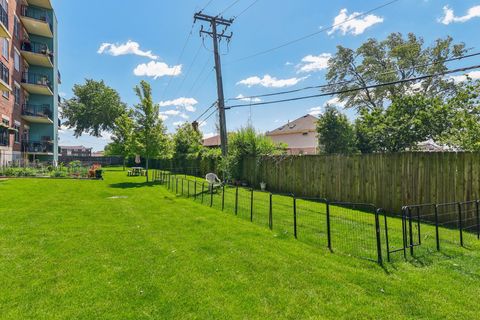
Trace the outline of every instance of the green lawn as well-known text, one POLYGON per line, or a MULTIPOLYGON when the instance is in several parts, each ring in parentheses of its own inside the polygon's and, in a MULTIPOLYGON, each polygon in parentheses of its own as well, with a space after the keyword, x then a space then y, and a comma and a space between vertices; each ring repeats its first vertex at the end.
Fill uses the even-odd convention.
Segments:
MULTIPOLYGON (((250 223, 248 217, 223 212, 189 199, 179 198, 163 186, 143 183, 143 179, 126 177, 126 173, 113 169, 105 171, 105 181, 29 179, 0 181, 1 202, 0 210, 0 319, 233 319, 324 318, 365 319, 478 319, 477 297, 480 293, 480 245, 469 238, 467 249, 459 248, 454 242, 444 241, 441 253, 428 252, 432 242, 431 229, 426 226, 422 236, 426 242, 417 259, 404 262, 397 255, 394 263, 382 267, 367 260, 351 257, 341 252, 332 254, 312 239, 294 239, 288 231, 288 217, 284 217, 285 228, 268 229, 264 217, 250 223)), ((392 230, 398 228, 399 222, 392 218, 389 222, 392 230)), ((455 231, 442 230, 447 240, 455 231)))

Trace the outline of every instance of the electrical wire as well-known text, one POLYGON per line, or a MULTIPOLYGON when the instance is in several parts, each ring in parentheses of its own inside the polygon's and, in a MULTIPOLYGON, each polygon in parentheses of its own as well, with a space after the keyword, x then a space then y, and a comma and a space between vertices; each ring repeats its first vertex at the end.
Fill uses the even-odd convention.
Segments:
POLYGON ((213 1, 214 0, 209 0, 205 6, 199 11, 202 12, 213 2, 213 1))
POLYGON ((263 55, 282 48, 304 40, 312 37, 316 35, 333 29, 343 24, 351 21, 355 19, 364 17, 371 13, 381 9, 401 0, 392 0, 388 2, 376 7, 361 14, 354 16, 339 23, 331 25, 331 26, 323 28, 317 31, 298 38, 287 42, 269 49, 264 50, 241 58, 228 63, 229 64, 235 63, 250 59, 258 56, 263 55))
POLYGON ((236 0, 232 3, 222 11, 221 12, 218 16, 221 16, 230 9, 237 4, 240 0, 236 0))
POLYGON ((320 97, 336 95, 346 93, 368 89, 404 83, 408 82, 417 81, 425 79, 439 76, 443 76, 449 74, 471 70, 480 68, 480 65, 473 66, 467 67, 441 72, 435 74, 425 75, 413 78, 405 79, 384 83, 342 90, 312 95, 272 101, 260 102, 255 103, 234 105, 230 106, 226 106, 225 109, 229 109, 243 107, 265 105, 277 103, 295 101, 308 99, 320 97))
MULTIPOLYGON (((357 81, 358 80, 347 80, 342 82, 327 84, 303 87, 298 89, 289 90, 266 94, 249 96, 238 98, 230 98, 225 101, 243 100, 247 99, 251 99, 281 95, 289 94, 303 91, 307 90, 327 88, 337 85, 342 85, 350 83, 357 81)), ((457 57, 450 58, 440 61, 436 61, 421 65, 411 66, 410 71, 416 69, 426 67, 438 64, 461 60, 477 56, 480 56, 480 51, 475 53, 469 54, 457 57)), ((386 75, 398 72, 395 70, 383 72, 376 75, 386 75)))
POLYGON ((187 71, 184 76, 177 90, 175 95, 178 95, 179 91, 182 89, 186 79, 187 79, 192 69, 193 65, 195 65, 195 63, 197 59, 199 54, 202 47, 202 44, 200 44, 199 48, 198 48, 192 61, 189 65, 187 71))
POLYGON ((252 7, 260 0, 254 0, 251 4, 238 14, 239 15, 234 16, 233 20, 236 20, 237 19, 252 7))
POLYGON ((196 118, 197 119, 193 121, 195 122, 198 122, 208 111, 217 105, 217 101, 216 101, 210 105, 210 107, 205 110, 201 115, 196 118))
POLYGON ((199 126, 200 125, 202 124, 207 122, 206 121, 214 115, 217 111, 217 109, 214 109, 206 118, 199 122, 199 126))

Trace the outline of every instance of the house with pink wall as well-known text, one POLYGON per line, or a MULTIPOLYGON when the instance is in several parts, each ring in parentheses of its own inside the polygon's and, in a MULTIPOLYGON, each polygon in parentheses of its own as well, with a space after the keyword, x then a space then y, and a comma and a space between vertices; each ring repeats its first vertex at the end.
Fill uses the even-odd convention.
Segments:
POLYGON ((267 136, 277 143, 284 143, 288 145, 287 152, 292 155, 305 154, 318 154, 318 135, 316 129, 318 118, 311 115, 306 115, 288 123, 272 131, 267 132, 266 135, 267 136))

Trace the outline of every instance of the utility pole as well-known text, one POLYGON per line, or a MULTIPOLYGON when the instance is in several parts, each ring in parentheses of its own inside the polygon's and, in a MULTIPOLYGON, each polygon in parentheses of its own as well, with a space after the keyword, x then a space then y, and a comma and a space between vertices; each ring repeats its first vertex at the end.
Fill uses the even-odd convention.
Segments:
POLYGON ((225 103, 223 88, 222 72, 221 67, 221 63, 219 51, 219 42, 223 39, 230 41, 233 34, 226 35, 225 33, 227 28, 233 23, 233 19, 226 20, 222 17, 205 15, 201 12, 199 12, 194 15, 194 22, 198 20, 208 22, 210 25, 211 31, 205 31, 202 24, 200 32, 201 37, 204 33, 212 38, 213 42, 215 66, 217 83, 218 105, 219 117, 220 133, 221 147, 223 156, 227 155, 228 151, 227 147, 228 143, 228 135, 226 126, 225 103), (222 26, 224 28, 219 34, 217 28, 218 26, 222 26))

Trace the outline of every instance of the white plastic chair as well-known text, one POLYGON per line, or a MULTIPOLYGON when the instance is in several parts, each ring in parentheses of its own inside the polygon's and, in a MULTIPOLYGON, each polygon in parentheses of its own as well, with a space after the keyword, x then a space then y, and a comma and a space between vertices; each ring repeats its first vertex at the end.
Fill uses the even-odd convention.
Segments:
POLYGON ((208 173, 206 176, 206 179, 209 185, 209 189, 212 188, 213 190, 222 186, 222 182, 221 181, 216 174, 212 173, 208 173))

